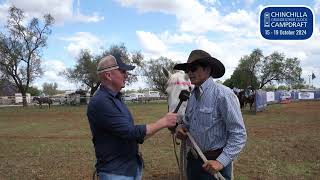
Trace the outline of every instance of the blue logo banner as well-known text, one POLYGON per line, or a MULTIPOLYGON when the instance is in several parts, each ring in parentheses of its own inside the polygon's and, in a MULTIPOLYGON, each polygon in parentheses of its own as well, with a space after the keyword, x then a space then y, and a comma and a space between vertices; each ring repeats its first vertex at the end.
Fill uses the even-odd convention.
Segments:
POLYGON ((302 7, 295 6, 291 7, 281 7, 283 6, 277 7, 271 6, 263 9, 260 15, 260 32, 262 36, 266 39, 271 40, 302 40, 310 38, 313 32, 313 18, 314 20, 313 12, 307 7, 302 6, 302 7))
POLYGON ((267 105, 267 98, 266 91, 260 90, 256 90, 255 97, 255 104, 256 112, 263 111, 267 105))

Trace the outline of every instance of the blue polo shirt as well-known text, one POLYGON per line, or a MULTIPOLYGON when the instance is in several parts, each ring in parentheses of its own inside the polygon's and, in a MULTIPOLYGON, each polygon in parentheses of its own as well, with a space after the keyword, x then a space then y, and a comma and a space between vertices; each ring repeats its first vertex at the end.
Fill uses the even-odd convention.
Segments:
POLYGON ((94 145, 97 162, 95 166, 98 172, 103 172, 128 176, 135 176, 137 171, 138 166, 141 162, 138 155, 138 143, 142 144, 146 133, 146 125, 134 125, 133 117, 125 104, 118 95, 117 93, 110 90, 101 85, 94 95, 90 100, 87 110, 87 114, 92 134, 92 141, 94 145))

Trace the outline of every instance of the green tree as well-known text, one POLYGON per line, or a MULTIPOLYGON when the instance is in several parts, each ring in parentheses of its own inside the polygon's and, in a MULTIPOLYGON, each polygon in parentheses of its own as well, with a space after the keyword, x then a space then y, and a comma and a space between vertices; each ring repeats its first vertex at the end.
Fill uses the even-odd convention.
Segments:
POLYGON ((232 89, 234 87, 236 87, 233 82, 231 78, 227 79, 223 82, 224 85, 232 89))
POLYGON ((308 89, 308 87, 305 82, 300 82, 302 83, 298 83, 291 85, 292 90, 293 89, 308 89))
POLYGON ((277 52, 275 52, 270 55, 264 58, 262 62, 261 72, 260 81, 260 88, 261 88, 268 83, 272 83, 270 82, 275 81, 279 82, 282 81, 282 76, 283 66, 285 59, 285 55, 277 52))
POLYGON ((63 73, 70 81, 75 82, 79 82, 86 85, 91 90, 90 94, 93 95, 93 94, 99 86, 100 85, 100 81, 97 75, 96 68, 97 68, 97 64, 99 59, 94 57, 90 54, 89 50, 82 50, 80 53, 79 57, 76 64, 73 68, 67 68, 67 70, 63 73))
POLYGON ((142 70, 143 67, 144 69, 144 64, 143 60, 144 58, 140 51, 135 51, 131 53, 129 53, 127 49, 123 43, 122 43, 118 45, 112 45, 109 49, 105 50, 99 58, 100 59, 105 56, 108 55, 112 55, 117 58, 121 58, 125 63, 136 66, 136 67, 134 70, 130 71, 128 76, 127 83, 128 85, 132 83, 138 81, 137 76, 141 74, 142 70))
POLYGON ((302 69, 300 66, 300 60, 299 62, 298 58, 295 57, 293 58, 287 58, 285 61, 283 73, 283 77, 284 81, 288 86, 292 88, 295 87, 303 86, 305 83, 303 78, 301 78, 302 73, 302 69))
POLYGON ((54 83, 43 83, 42 88, 43 88, 42 92, 46 95, 53 96, 51 95, 55 95, 60 93, 62 92, 58 90, 58 85, 55 81, 54 83))
POLYGON ((290 86, 295 86, 296 84, 300 84, 304 82, 303 78, 301 78, 302 70, 300 66, 300 62, 297 57, 291 58, 285 58, 285 55, 281 53, 275 52, 270 55, 264 58, 262 62, 260 81, 260 88, 261 88, 268 83, 275 81, 279 83, 285 83, 290 86))
POLYGON ((138 69, 142 67, 143 61, 142 63, 143 57, 140 52, 134 52, 130 54, 124 44, 118 45, 113 45, 108 49, 104 51, 101 55, 94 56, 87 50, 82 50, 77 61, 77 62, 73 68, 68 68, 65 72, 61 73, 68 79, 73 82, 85 84, 89 90, 90 88, 90 93, 92 96, 99 86, 100 85, 100 81, 97 75, 97 70, 96 72, 97 65, 101 58, 107 55, 114 55, 117 59, 121 57, 124 62, 130 64, 137 66, 134 71, 129 73, 129 75, 127 83, 129 84, 137 81, 137 75, 138 69))
POLYGON ((258 85, 257 78, 257 76, 260 66, 261 59, 263 58, 263 54, 261 50, 259 49, 254 49, 252 53, 251 54, 240 61, 240 68, 242 72, 243 70, 242 75, 243 75, 247 76, 248 82, 246 87, 243 88, 247 88, 249 86, 250 86, 256 89, 258 85))
POLYGON ((243 89, 251 86, 256 89, 262 89, 265 85, 270 84, 273 82, 281 83, 285 83, 289 86, 295 86, 304 82, 301 76, 302 70, 300 66, 300 61, 296 57, 292 58, 285 58, 285 55, 277 52, 274 52, 268 56, 264 57, 261 50, 255 49, 252 53, 241 58, 239 64, 232 74, 230 80, 224 83, 230 85, 234 87, 242 88, 243 89))
POLYGON ((270 85, 265 85, 262 89, 266 91, 274 91, 278 88, 273 84, 268 84, 270 85))
POLYGON ((166 68, 169 72, 172 72, 175 64, 172 60, 165 57, 161 57, 157 59, 152 59, 146 63, 146 65, 143 72, 148 81, 147 81, 151 88, 159 91, 162 93, 167 93, 165 92, 167 84, 167 79, 164 75, 162 71, 162 68, 166 68))
POLYGON ((290 90, 290 88, 289 87, 284 85, 280 85, 279 87, 278 85, 278 90, 290 90))
POLYGON ((230 88, 235 87, 239 88, 244 89, 250 86, 254 88, 258 88, 258 80, 257 76, 259 69, 261 60, 263 56, 262 51, 259 49, 254 49, 252 53, 241 58, 239 64, 231 76, 230 80, 229 81, 223 83, 229 85, 230 88))
POLYGON ((34 18, 28 23, 26 23, 24 12, 20 9, 13 6, 9 8, 9 15, 7 23, 5 27, 5 32, 0 32, 0 59, 1 57, 0 65, 1 71, 9 80, 15 84, 18 89, 22 94, 23 98, 23 105, 27 106, 26 96, 26 92, 28 92, 29 84, 42 74, 41 63, 41 49, 47 45, 47 39, 51 31, 50 27, 53 25, 54 21, 53 17, 50 15, 44 15, 44 22, 42 23, 38 18, 34 18))
POLYGON ((31 96, 38 96, 42 93, 41 92, 37 87, 30 86, 28 89, 27 93, 30 93, 31 96))
POLYGON ((244 89, 248 87, 248 86, 252 86, 252 87, 256 88, 258 83, 257 84, 257 79, 255 75, 245 69, 241 69, 240 67, 237 67, 232 74, 230 79, 226 82, 223 83, 225 84, 231 88, 236 87, 242 89, 244 89), (232 86, 230 86, 226 83, 228 83, 232 86))

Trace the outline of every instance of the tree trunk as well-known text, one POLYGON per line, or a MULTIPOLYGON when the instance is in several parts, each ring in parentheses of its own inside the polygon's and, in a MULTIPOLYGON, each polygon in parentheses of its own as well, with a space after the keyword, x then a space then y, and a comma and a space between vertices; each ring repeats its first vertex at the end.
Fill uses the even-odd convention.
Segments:
POLYGON ((27 107, 28 105, 26 97, 27 98, 26 96, 26 92, 25 92, 20 93, 22 94, 23 102, 23 107, 27 107))
POLYGON ((97 85, 92 87, 90 93, 91 98, 95 92, 98 88, 100 84, 99 82, 97 85))

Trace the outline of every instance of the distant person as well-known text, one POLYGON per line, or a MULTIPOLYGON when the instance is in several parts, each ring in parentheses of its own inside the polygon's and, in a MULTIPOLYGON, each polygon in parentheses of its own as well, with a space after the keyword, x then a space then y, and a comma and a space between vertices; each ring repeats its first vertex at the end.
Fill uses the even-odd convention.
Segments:
POLYGON ((239 89, 235 87, 232 88, 234 89, 232 89, 235 94, 238 95, 240 93, 240 89, 239 89))
POLYGON ((135 69, 135 67, 124 63, 121 58, 109 55, 102 58, 98 64, 97 72, 102 84, 91 99, 87 109, 87 114, 93 138, 92 139, 94 145, 97 162, 95 166, 99 180, 140 180, 142 177, 142 173, 143 161, 139 151, 138 143, 142 144, 144 140, 153 135, 162 128, 173 127, 176 125, 177 114, 173 113, 169 113, 153 123, 142 125, 135 125, 133 118, 126 105, 120 98, 120 90, 125 86, 125 82, 128 77, 127 71, 135 69))
POLYGON ((245 90, 245 94, 246 98, 248 98, 253 95, 254 95, 254 90, 252 86, 248 86, 245 90))
POLYGON ((187 156, 187 174, 188 180, 211 180, 215 179, 212 175, 219 171, 224 178, 228 180, 232 179, 232 162, 239 154, 246 142, 247 135, 238 99, 231 89, 221 84, 214 81, 213 78, 219 78, 223 76, 225 72, 225 67, 221 62, 203 50, 195 50, 190 53, 187 63, 179 64, 175 65, 174 69, 179 70, 184 70, 188 75, 192 83, 195 87, 187 104, 186 114, 185 118, 186 122, 186 126, 180 126, 176 129, 177 137, 181 139, 187 139, 186 132, 189 131, 208 160, 205 164, 192 147, 187 156))

